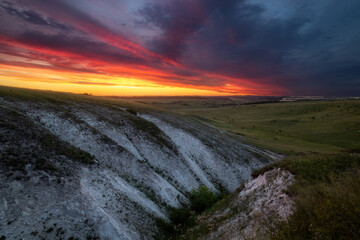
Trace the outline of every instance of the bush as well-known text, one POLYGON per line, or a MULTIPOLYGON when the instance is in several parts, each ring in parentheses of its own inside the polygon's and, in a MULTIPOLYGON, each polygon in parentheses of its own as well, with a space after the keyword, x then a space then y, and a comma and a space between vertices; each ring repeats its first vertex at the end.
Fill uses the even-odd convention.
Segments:
POLYGON ((219 200, 219 196, 217 195, 204 185, 202 185, 196 190, 192 190, 190 198, 191 206, 191 210, 196 211, 194 212, 200 213, 211 207, 219 200))
POLYGON ((157 239, 177 239, 178 236, 185 232, 187 228, 194 226, 197 215, 206 210, 211 208, 223 195, 218 195, 205 186, 201 185, 198 189, 193 189, 190 194, 190 206, 185 206, 181 208, 174 208, 170 207, 168 211, 169 211, 169 218, 171 222, 169 223, 162 219, 157 219, 157 224, 163 235, 164 236, 157 239))
POLYGON ((169 212, 170 212, 169 217, 172 223, 176 225, 182 224, 186 223, 191 215, 190 210, 189 208, 185 207, 183 208, 170 208, 169 212))

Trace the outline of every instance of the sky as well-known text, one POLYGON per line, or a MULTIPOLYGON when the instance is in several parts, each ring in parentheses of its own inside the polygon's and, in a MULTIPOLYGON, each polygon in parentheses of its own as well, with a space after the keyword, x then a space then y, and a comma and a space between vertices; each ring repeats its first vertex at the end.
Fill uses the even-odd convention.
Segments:
POLYGON ((133 96, 154 95, 311 95, 338 96, 360 96, 360 0, 305 0, 301 1, 285 0, 88 0, 0 0, 0 85, 103 95, 133 96))

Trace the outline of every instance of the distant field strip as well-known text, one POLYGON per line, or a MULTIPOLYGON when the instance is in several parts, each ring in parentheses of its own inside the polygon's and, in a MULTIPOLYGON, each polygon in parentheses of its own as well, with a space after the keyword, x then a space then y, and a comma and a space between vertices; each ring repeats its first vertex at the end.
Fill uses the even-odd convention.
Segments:
POLYGON ((183 109, 178 111, 185 115, 195 116, 208 123, 219 128, 243 137, 251 143, 257 145, 286 154, 305 152, 336 152, 348 150, 360 150, 360 100, 334 100, 332 101, 314 101, 283 103, 255 104, 249 105, 240 105, 232 107, 217 108, 183 109))

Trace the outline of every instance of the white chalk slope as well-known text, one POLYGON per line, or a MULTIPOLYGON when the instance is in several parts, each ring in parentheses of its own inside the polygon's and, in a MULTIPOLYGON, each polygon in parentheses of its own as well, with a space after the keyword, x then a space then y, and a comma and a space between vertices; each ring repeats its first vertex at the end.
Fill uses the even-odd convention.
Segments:
MULTIPOLYGON (((232 191, 241 185, 244 180, 248 179, 253 169, 260 167, 270 161, 263 157, 259 158, 259 154, 253 154, 254 150, 230 138, 221 132, 194 121, 162 113, 151 112, 132 114, 120 108, 78 102, 78 103, 65 102, 59 105, 48 102, 29 102, 11 99, 0 98, 1 106, 13 109, 28 118, 40 128, 45 128, 60 139, 93 155, 97 163, 93 165, 84 164, 74 169, 72 175, 73 181, 66 186, 52 186, 51 179, 49 184, 37 189, 36 195, 31 192, 34 186, 26 182, 19 183, 23 188, 13 188, 10 194, 3 195, 12 185, 8 185, 0 190, 0 196, 4 196, 0 201, 0 233, 10 238, 23 237, 27 239, 37 239, 31 232, 43 226, 41 215, 52 216, 64 216, 58 220, 52 219, 58 226, 63 225, 64 218, 79 223, 86 219, 93 224, 93 229, 102 239, 133 239, 152 238, 154 229, 143 226, 154 226, 154 218, 167 218, 167 206, 178 207, 188 202, 188 192, 203 184, 216 191, 223 189, 232 191), (67 189, 61 201, 53 196, 44 197, 48 202, 43 205, 36 205, 31 209, 15 216, 10 216, 21 202, 14 200, 29 184, 27 194, 36 202, 48 190, 60 193, 67 189), (24 213, 33 216, 34 221, 31 226, 21 226, 24 213), (4 227, 11 218, 10 229, 4 227), (16 227, 23 229, 23 233, 17 231, 16 227)), ((64 233, 66 237, 73 236, 71 232, 64 233)), ((29 175, 31 183, 33 177, 29 175)))

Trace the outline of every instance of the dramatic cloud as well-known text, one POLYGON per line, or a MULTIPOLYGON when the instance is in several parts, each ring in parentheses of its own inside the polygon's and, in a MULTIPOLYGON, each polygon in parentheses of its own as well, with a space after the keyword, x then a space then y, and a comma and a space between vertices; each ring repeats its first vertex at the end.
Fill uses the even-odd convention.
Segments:
POLYGON ((29 23, 51 27, 57 29, 64 30, 68 30, 70 29, 66 26, 62 24, 55 21, 54 19, 50 18, 45 18, 32 10, 19 10, 15 7, 13 7, 13 4, 9 2, 5 1, 2 3, 0 3, 0 6, 7 14, 15 16, 19 18, 19 19, 29 23))
POLYGON ((325 1, 299 1, 276 0, 270 2, 263 0, 226 0, 222 1, 210 0, 171 0, 167 1, 151 0, 129 0, 119 1, 81 0, 75 1, 15 0, 13 1, 0 1, 0 68, 4 70, 11 66, 23 69, 38 69, 42 71, 53 71, 55 75, 63 73, 83 73, 82 80, 70 79, 66 83, 86 85, 117 86, 116 80, 123 86, 125 82, 138 86, 144 86, 143 81, 155 86, 167 86, 207 90, 220 93, 238 94, 317 95, 360 95, 360 14, 360 2, 356 0, 342 1, 331 0, 325 1), (94 75, 102 81, 96 82, 94 75), (103 81, 109 78, 111 82, 103 81))

